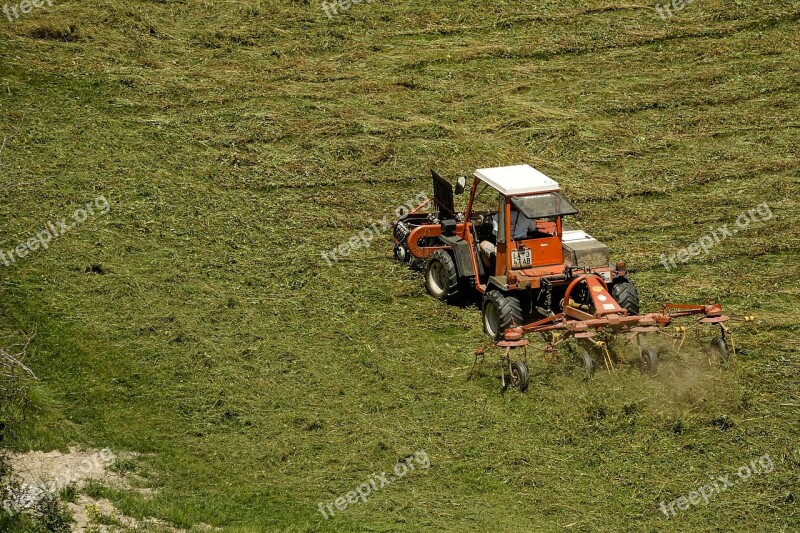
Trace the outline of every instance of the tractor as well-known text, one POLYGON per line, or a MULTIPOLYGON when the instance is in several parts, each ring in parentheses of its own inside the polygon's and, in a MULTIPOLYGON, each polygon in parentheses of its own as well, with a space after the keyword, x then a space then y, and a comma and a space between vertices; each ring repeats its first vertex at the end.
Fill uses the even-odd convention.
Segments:
MULTIPOLYGON (((475 295, 479 298, 484 332, 505 351, 504 360, 512 383, 522 388, 527 386, 527 361, 511 361, 510 350, 524 347, 527 360, 526 333, 541 333, 546 340, 545 359, 554 361, 556 347, 573 338, 580 348, 576 356, 590 374, 594 371, 594 359, 590 352, 601 353, 608 369, 614 363, 608 349, 611 336, 627 332, 626 345, 646 333, 667 333, 666 328, 674 318, 703 314, 699 323, 720 326, 721 334, 711 342, 711 348, 723 358, 727 358, 730 332, 724 324, 728 319, 718 304, 696 305, 665 304, 660 313, 640 314, 639 296, 623 261, 610 264, 608 247, 581 230, 567 227, 564 218, 576 214, 577 210, 562 194, 558 183, 533 167, 524 165, 477 169, 464 212, 455 210, 455 196, 465 193, 467 182, 463 176, 453 185, 432 170, 434 197, 401 217, 393 226, 394 255, 397 260, 424 267, 425 286, 430 296, 453 305, 475 295), (421 210, 432 202, 428 213, 421 210)), ((655 349, 640 346, 639 364, 654 373, 658 362, 655 349)), ((675 330, 685 336, 686 327, 675 330)))

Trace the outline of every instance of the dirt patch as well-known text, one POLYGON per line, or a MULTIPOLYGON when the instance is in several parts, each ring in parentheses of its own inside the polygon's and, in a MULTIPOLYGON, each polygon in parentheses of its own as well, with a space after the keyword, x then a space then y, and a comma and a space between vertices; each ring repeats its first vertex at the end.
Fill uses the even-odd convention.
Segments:
MULTIPOLYGON (((97 483, 120 490, 132 490, 147 495, 152 495, 153 489, 132 488, 128 478, 134 474, 122 475, 111 468, 120 458, 109 450, 82 450, 73 446, 67 453, 58 451, 46 452, 34 451, 9 455, 8 461, 15 480, 19 482, 19 488, 13 495, 13 500, 2 503, 21 512, 31 509, 35 502, 49 495, 57 497, 64 489, 71 488, 77 495, 65 504, 72 517, 71 530, 76 532, 109 533, 119 531, 151 531, 180 532, 185 530, 175 528, 163 521, 154 518, 136 519, 125 515, 114 506, 112 502, 104 498, 95 499, 81 492, 90 483, 97 483)), ((133 458, 136 454, 126 454, 123 459, 133 458)))
POLYGON ((116 456, 108 450, 92 451, 82 451, 76 447, 72 447, 69 452, 65 453, 59 451, 45 452, 35 451, 9 455, 9 464, 15 475, 22 483, 34 486, 55 486, 57 491, 72 484, 77 488, 84 486, 87 481, 94 480, 112 483, 116 486, 121 484, 121 477, 109 469, 117 460, 116 456))
POLYGON ((72 530, 76 532, 111 533, 119 531, 142 531, 182 532, 186 530, 172 527, 164 521, 152 518, 141 520, 126 516, 117 509, 110 500, 103 498, 95 499, 85 495, 80 495, 75 502, 69 502, 66 506, 73 517, 72 530))

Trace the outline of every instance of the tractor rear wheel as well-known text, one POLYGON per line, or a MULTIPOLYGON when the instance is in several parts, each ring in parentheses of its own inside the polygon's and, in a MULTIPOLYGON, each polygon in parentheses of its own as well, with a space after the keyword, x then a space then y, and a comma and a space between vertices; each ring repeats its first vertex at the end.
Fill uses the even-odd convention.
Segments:
POLYGON ((425 283, 428 293, 432 296, 440 300, 450 303, 455 303, 460 298, 461 293, 458 273, 453 259, 448 252, 441 250, 437 250, 428 259, 425 272, 425 283))
POLYGON ((638 315, 640 306, 638 292, 636 287, 631 280, 624 279, 613 284, 611 290, 612 297, 614 298, 619 305, 628 311, 629 315, 638 315))
POLYGON ((494 290, 486 292, 483 299, 482 312, 483 324, 485 333, 491 338, 496 341, 503 340, 505 330, 513 325, 522 325, 522 310, 520 302, 516 297, 503 295, 500 291, 494 290))

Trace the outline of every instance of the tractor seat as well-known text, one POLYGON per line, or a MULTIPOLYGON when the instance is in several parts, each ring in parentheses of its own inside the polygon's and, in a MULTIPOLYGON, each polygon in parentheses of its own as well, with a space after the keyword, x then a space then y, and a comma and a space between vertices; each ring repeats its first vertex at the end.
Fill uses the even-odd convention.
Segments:
POLYGON ((487 240, 479 242, 479 255, 485 268, 493 273, 496 261, 496 252, 497 250, 496 245, 487 240))

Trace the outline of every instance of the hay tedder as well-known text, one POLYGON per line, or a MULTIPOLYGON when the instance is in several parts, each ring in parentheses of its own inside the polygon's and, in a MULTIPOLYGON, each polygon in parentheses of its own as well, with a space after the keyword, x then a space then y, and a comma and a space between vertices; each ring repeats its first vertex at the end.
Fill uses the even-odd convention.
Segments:
MULTIPOLYGON (((664 304, 659 312, 640 314, 638 291, 628 275, 625 262, 609 263, 609 248, 582 231, 568 229, 562 219, 578 212, 560 193, 559 184, 528 165, 476 170, 465 212, 456 212, 453 195, 465 192, 466 178, 459 178, 455 188, 433 171, 434 197, 399 219, 393 229, 395 259, 424 267, 425 287, 431 296, 452 304, 476 294, 480 297, 484 332, 504 350, 501 359, 503 385, 512 384, 524 391, 528 385, 526 334, 539 333, 545 340, 544 360, 555 364, 557 349, 567 347, 591 376, 594 371, 596 358, 601 358, 606 369, 611 370, 615 364, 628 362, 622 353, 617 353, 615 340, 624 337, 624 346, 635 343, 638 353, 634 361, 644 370, 654 374, 658 365, 657 351, 642 340, 647 334, 669 337, 679 350, 689 332, 705 326, 720 330, 709 345, 709 353, 724 361, 735 348, 720 304, 692 305, 664 304), (697 317, 697 322, 688 326, 672 326, 674 319, 697 317), (519 348, 523 357, 516 361, 510 354, 519 348)), ((483 360, 484 350, 476 350, 473 371, 483 360)))

